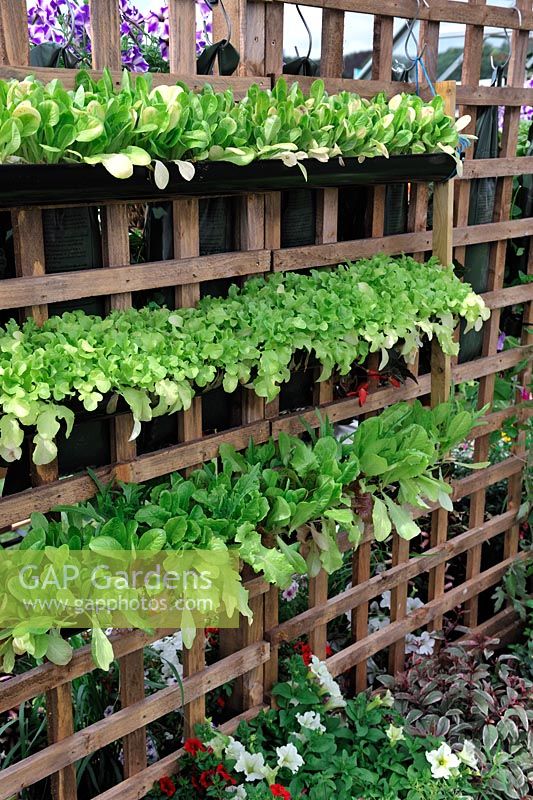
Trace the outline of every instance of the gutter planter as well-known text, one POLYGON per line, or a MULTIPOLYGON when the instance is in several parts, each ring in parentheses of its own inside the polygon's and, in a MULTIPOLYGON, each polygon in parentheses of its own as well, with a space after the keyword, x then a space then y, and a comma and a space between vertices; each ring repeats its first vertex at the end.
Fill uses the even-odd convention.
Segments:
POLYGON ((175 163, 169 163, 170 181, 165 190, 159 190, 154 183, 153 170, 143 167, 135 167, 133 176, 123 180, 115 178, 100 165, 92 166, 81 164, 0 164, 0 207, 41 206, 60 204, 97 204, 109 201, 157 201, 173 196, 207 196, 287 189, 339 187, 357 185, 373 185, 410 182, 418 183, 447 181, 455 176, 457 166, 454 158, 445 153, 366 158, 361 164, 356 158, 332 159, 325 164, 310 158, 301 162, 307 170, 307 181, 298 167, 286 167, 281 160, 257 160, 246 166, 238 166, 225 162, 204 161, 195 163, 196 173, 191 181, 184 181, 175 163))

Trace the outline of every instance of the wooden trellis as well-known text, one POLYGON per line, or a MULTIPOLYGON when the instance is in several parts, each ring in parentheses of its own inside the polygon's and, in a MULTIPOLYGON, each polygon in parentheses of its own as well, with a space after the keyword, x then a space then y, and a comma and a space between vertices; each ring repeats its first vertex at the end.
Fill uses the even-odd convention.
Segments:
MULTIPOLYGON (((520 12, 479 1, 431 0, 429 8, 412 0, 308 0, 304 4, 322 9, 321 73, 329 91, 348 89, 366 96, 415 90, 414 85, 391 82, 394 17, 411 18, 419 11, 431 80, 435 79, 440 22, 466 24, 465 58, 461 85, 439 85, 451 113, 456 106, 475 117, 480 106, 505 106, 501 158, 466 160, 462 179, 435 186, 433 200, 434 231, 427 231, 428 187, 411 187, 407 233, 385 236, 385 188, 373 190, 367 237, 338 242, 339 191, 329 188, 317 191, 315 243, 299 247, 282 247, 282 195, 277 191, 238 198, 237 252, 200 256, 199 199, 172 198, 174 257, 170 260, 131 265, 126 204, 101 204, 103 268, 47 275, 41 208, 12 208, 17 277, 0 283, 0 308, 45 321, 49 304, 97 296, 106 299, 108 309, 131 307, 134 292, 174 286, 177 308, 196 304, 204 281, 222 278, 238 281, 252 274, 320 267, 379 253, 413 252, 421 261, 432 249, 445 264, 471 244, 490 241, 490 286, 484 297, 493 314, 484 331, 483 357, 464 364, 451 363, 434 347, 431 374, 420 374, 417 384, 373 391, 363 411, 355 398, 335 399, 333 382, 316 384, 313 400, 335 422, 373 413, 398 400, 429 396, 434 404, 447 397, 451 382, 480 381, 479 404, 493 401, 495 374, 519 365, 531 352, 533 283, 504 289, 504 270, 508 240, 533 235, 533 219, 510 220, 512 176, 533 171, 533 158, 515 157, 521 104, 533 105, 533 90, 523 88, 528 39, 533 26, 531 2, 519 0, 520 12), (374 14, 372 81, 342 79, 345 12, 374 14), (513 31, 507 87, 479 87, 483 30, 488 25, 513 31), (490 176, 498 179, 493 223, 468 226, 469 180, 490 176), (522 347, 496 352, 501 309, 519 303, 524 305, 522 347), (451 224, 455 192, 455 228, 451 224)), ((352 673, 356 689, 366 689, 366 659, 387 648, 391 669, 398 670, 404 662, 405 635, 425 625, 434 630, 448 611, 466 602, 470 627, 476 628, 479 593, 497 584, 518 555, 518 514, 526 440, 520 436, 510 458, 454 483, 454 500, 471 497, 469 531, 447 540, 447 512, 434 510, 430 548, 423 559, 409 557, 408 544, 394 535, 391 568, 378 575, 371 575, 371 531, 367 531, 353 558, 353 585, 339 596, 329 598, 327 575, 320 574, 310 582, 308 611, 279 625, 277 591, 255 576, 246 580, 255 622, 223 636, 221 661, 206 668, 202 635, 185 654, 184 699, 180 687, 170 687, 145 698, 143 648, 163 635, 132 632, 112 636, 120 668, 122 710, 82 731, 74 732, 70 682, 93 668, 89 648, 78 650, 68 667, 43 666, 0 684, 0 713, 44 692, 47 697, 49 747, 1 772, 0 800, 7 800, 23 788, 51 775, 54 800, 76 800, 75 762, 120 738, 124 746, 124 782, 98 796, 98 800, 140 800, 157 779, 175 770, 181 751, 146 767, 146 726, 183 704, 187 731, 204 716, 206 692, 235 679, 234 707, 238 715, 225 727, 229 730, 262 708, 276 679, 279 644, 307 634, 315 654, 326 656, 327 622, 352 611, 352 644, 327 660, 332 674, 352 673), (368 636, 368 603, 387 589, 391 591, 391 625, 368 636), (508 481, 508 507, 503 514, 486 520, 486 489, 499 481, 508 481), (424 606, 407 616, 406 605, 409 581, 426 573, 429 577, 428 599, 424 606), (445 592, 444 578, 447 561, 462 554, 468 559, 465 582, 445 592), (502 536, 506 548, 502 562, 482 572, 481 545, 502 536)), ((118 414, 110 421, 112 463, 95 470, 102 480, 143 481, 214 458, 222 441, 243 449, 252 436, 259 443, 282 432, 302 432, 301 414, 280 414, 278 402, 268 404, 244 389, 239 396, 240 426, 203 437, 202 399, 196 398, 190 410, 177 416, 174 445, 140 456, 129 441, 130 415, 118 414)), ((282 72, 284 3, 295 0, 225 0, 241 59, 237 76, 201 78, 195 75, 195 10, 192 0, 170 0, 170 74, 155 74, 155 83, 173 83, 178 79, 198 88, 207 80, 218 89, 231 86, 239 98, 253 82, 268 88, 282 72)), ((92 480, 84 474, 60 477, 57 463, 31 471, 31 487, 0 499, 2 528, 18 524, 33 512, 87 499, 95 492, 92 480)), ((25 0, 4 0, 0 5, 0 78, 23 77, 30 71, 25 0)), ((120 80, 119 0, 91 0, 93 69, 111 68, 117 84, 120 80)), ((519 399, 514 407, 491 413, 476 438, 475 457, 485 460, 490 435, 515 414, 525 418, 519 399)), ((508 609, 478 630, 512 635, 515 623, 508 609)), ((31 69, 44 81, 56 76, 72 86, 75 73, 69 70, 31 69)), ((318 424, 312 407, 302 415, 310 425, 318 424)), ((215 39, 226 30, 216 11, 215 39)), ((520 380, 525 384, 531 372, 526 370, 520 380)), ((533 249, 527 271, 533 273, 533 249)))

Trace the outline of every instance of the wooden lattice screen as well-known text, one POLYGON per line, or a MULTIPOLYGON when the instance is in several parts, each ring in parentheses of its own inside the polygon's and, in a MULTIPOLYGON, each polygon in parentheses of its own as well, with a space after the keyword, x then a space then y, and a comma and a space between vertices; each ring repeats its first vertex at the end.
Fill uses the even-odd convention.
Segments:
MULTIPOLYGON (((520 105, 533 105, 533 89, 523 89, 529 32, 533 29, 533 12, 529 0, 518 0, 519 10, 486 5, 482 0, 431 0, 429 7, 410 0, 309 0, 305 4, 323 9, 320 69, 328 90, 352 89, 364 96, 415 90, 415 85, 391 82, 394 18, 419 15, 430 78, 435 81, 440 22, 466 24, 465 55, 461 85, 439 85, 451 111, 457 102, 461 111, 475 116, 480 106, 505 106, 501 157, 475 160, 469 150, 462 179, 435 188, 433 200, 434 237, 427 229, 429 187, 411 187, 407 232, 386 236, 386 189, 375 188, 368 206, 366 238, 339 240, 339 190, 316 191, 316 242, 296 247, 283 247, 282 194, 276 191, 237 198, 235 251, 201 256, 199 199, 173 199, 173 259, 132 265, 128 238, 129 208, 120 204, 101 204, 103 268, 47 275, 42 208, 15 208, 11 210, 17 277, 1 282, 0 309, 45 320, 51 304, 94 298, 105 299, 108 309, 131 307, 134 293, 173 286, 177 308, 196 304, 203 282, 222 279, 238 281, 251 274, 319 267, 378 253, 414 253, 421 261, 433 248, 444 262, 463 257, 466 245, 490 242, 489 288, 484 297, 493 314, 484 331, 482 357, 463 364, 450 364, 434 349, 431 371, 401 389, 378 389, 370 395, 363 413, 375 413, 392 402, 426 396, 439 403, 447 394, 451 382, 479 381, 479 404, 492 402, 496 373, 515 367, 531 354, 533 283, 504 289, 504 269, 509 240, 533 235, 533 218, 510 220, 513 175, 533 173, 533 157, 516 158, 520 105), (345 12, 374 14, 372 81, 342 79, 345 12), (512 50, 505 88, 479 87, 484 26, 510 29, 512 50), (468 226, 470 179, 492 176, 498 179, 493 223, 468 226), (503 352, 496 350, 501 309, 523 303, 523 346, 503 352), (450 224, 455 192, 455 228, 450 224)), ((308 633, 313 651, 325 658, 327 623, 352 610, 352 644, 327 660, 333 675, 351 672, 358 691, 367 687, 366 659, 388 647, 390 668, 397 671, 404 663, 405 635, 425 625, 434 630, 448 611, 466 603, 468 625, 477 627, 479 594, 498 583, 518 554, 518 514, 526 438, 521 434, 510 458, 454 483, 454 500, 470 497, 469 531, 447 540, 447 512, 434 511, 430 547, 423 559, 410 558, 407 542, 394 535, 391 568, 377 575, 371 575, 371 531, 353 556, 353 587, 330 599, 326 574, 310 580, 309 611, 279 625, 277 592, 256 576, 247 580, 255 623, 225 633, 220 662, 206 668, 203 634, 185 654, 184 711, 187 731, 205 716, 205 693, 235 678, 234 707, 242 715, 226 725, 227 731, 262 707, 276 678, 279 645, 308 633), (391 589, 391 624, 368 636, 368 601, 391 589), (408 582, 425 573, 429 575, 428 599, 424 606, 407 616, 408 582), (507 511, 489 519, 484 505, 488 486, 507 480, 507 511), (482 571, 481 547, 498 535, 506 541, 503 561, 482 571), (466 581, 445 592, 445 564, 466 553, 466 581)), ((98 796, 98 800, 139 800, 158 778, 175 770, 180 751, 147 768, 145 727, 182 704, 181 687, 170 687, 145 698, 143 648, 161 636, 129 631, 112 636, 120 668, 122 710, 84 730, 74 732, 70 682, 93 668, 89 648, 78 650, 67 668, 48 664, 0 684, 0 712, 4 712, 31 698, 46 692, 50 747, 3 771, 0 782, 0 800, 49 775, 56 800, 76 800, 75 762, 120 738, 124 742, 124 782, 98 796)), ((142 455, 129 440, 130 415, 118 414, 109 421, 111 463, 97 468, 100 478, 140 482, 214 458, 222 441, 244 448, 252 436, 259 443, 282 431, 301 432, 301 413, 281 414, 278 402, 267 404, 250 391, 241 390, 233 428, 206 436, 201 397, 176 419, 174 444, 142 455)), ((178 79, 198 88, 207 80, 219 89, 230 85, 239 98, 254 81, 267 88, 282 72, 284 1, 225 0, 241 59, 237 76, 200 78, 195 75, 195 10, 193 0, 170 0, 170 74, 154 74, 155 83, 172 83, 178 79)), ((0 500, 1 526, 7 529, 39 511, 89 498, 94 492, 93 482, 81 471, 73 476, 61 475, 58 463, 30 471, 26 480, 0 500)), ((28 73, 29 51, 25 0, 2 0, 0 7, 0 78, 23 77, 28 73)), ((109 66, 120 82, 120 24, 118 0, 91 0, 93 69, 109 66)), ((336 399, 332 382, 316 384, 304 416, 310 425, 317 425, 313 404, 322 406, 332 421, 350 420, 363 414, 356 398, 336 399)), ((517 406, 490 413, 475 442, 475 459, 486 460, 490 435, 515 414, 524 415, 517 397, 517 406)), ((479 628, 486 632, 512 633, 514 621, 508 610, 479 628)), ((31 69, 42 80, 57 77, 72 86, 73 70, 31 69)), ((215 40, 225 35, 225 23, 215 10, 215 40)), ((519 382, 526 385, 531 373, 525 370, 519 382)), ((533 272, 533 249, 527 271, 533 272)))

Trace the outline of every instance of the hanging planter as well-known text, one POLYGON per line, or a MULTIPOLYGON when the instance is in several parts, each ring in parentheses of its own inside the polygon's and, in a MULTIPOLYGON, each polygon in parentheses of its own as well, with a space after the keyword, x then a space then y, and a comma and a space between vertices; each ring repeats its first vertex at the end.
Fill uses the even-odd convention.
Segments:
POLYGON ((164 190, 157 189, 152 169, 137 166, 131 178, 124 180, 116 179, 101 165, 94 166, 73 164, 44 165, 12 164, 0 166, 0 207, 28 206, 76 203, 104 203, 108 201, 155 201, 174 196, 206 196, 286 189, 341 187, 355 184, 372 185, 412 182, 447 181, 456 175, 456 160, 446 153, 367 158, 362 163, 356 158, 336 158, 324 163, 311 159, 302 161, 307 173, 307 180, 298 168, 285 166, 281 160, 259 160, 245 166, 237 166, 223 162, 197 162, 193 179, 186 182, 175 163, 166 164, 170 175, 169 183, 164 190))

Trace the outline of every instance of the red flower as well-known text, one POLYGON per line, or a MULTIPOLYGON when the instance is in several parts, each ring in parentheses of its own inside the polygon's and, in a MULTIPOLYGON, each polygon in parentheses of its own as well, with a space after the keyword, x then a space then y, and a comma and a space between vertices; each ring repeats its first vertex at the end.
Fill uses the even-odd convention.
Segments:
POLYGON ((226 702, 224 698, 225 697, 219 696, 216 701, 217 704, 219 708, 223 709, 225 707, 226 703, 226 702))
POLYGON ((225 769, 222 763, 219 763, 216 768, 216 774, 220 776, 225 782, 231 785, 236 785, 236 780, 231 776, 228 773, 225 769))
POLYGON ((333 654, 333 650, 332 647, 328 644, 326 646, 326 657, 330 658, 333 654))
POLYGON ((164 794, 169 797, 174 797, 176 790, 176 788, 173 782, 169 777, 165 776, 159 780, 159 787, 160 791, 164 794))
POLYGON ((310 645, 306 643, 301 640, 299 640, 294 644, 293 649, 299 654, 300 654, 306 666, 309 666, 311 659, 313 655, 310 645))
POLYGON ((368 394, 368 383, 361 385, 357 393, 359 400, 359 404, 361 408, 366 402, 368 394))
POLYGON ((205 752, 206 748, 200 740, 196 738, 190 738, 185 741, 184 745, 184 749, 187 753, 195 758, 198 752, 205 752))
POLYGON ((270 786, 270 790, 273 796, 282 798, 282 800, 291 800, 291 796, 289 791, 285 788, 279 784, 274 784, 270 786))
POLYGON ((209 769, 211 770, 206 770, 201 773, 199 781, 201 786, 205 789, 208 789, 212 785, 213 781, 212 779, 215 773, 215 769, 209 769))

